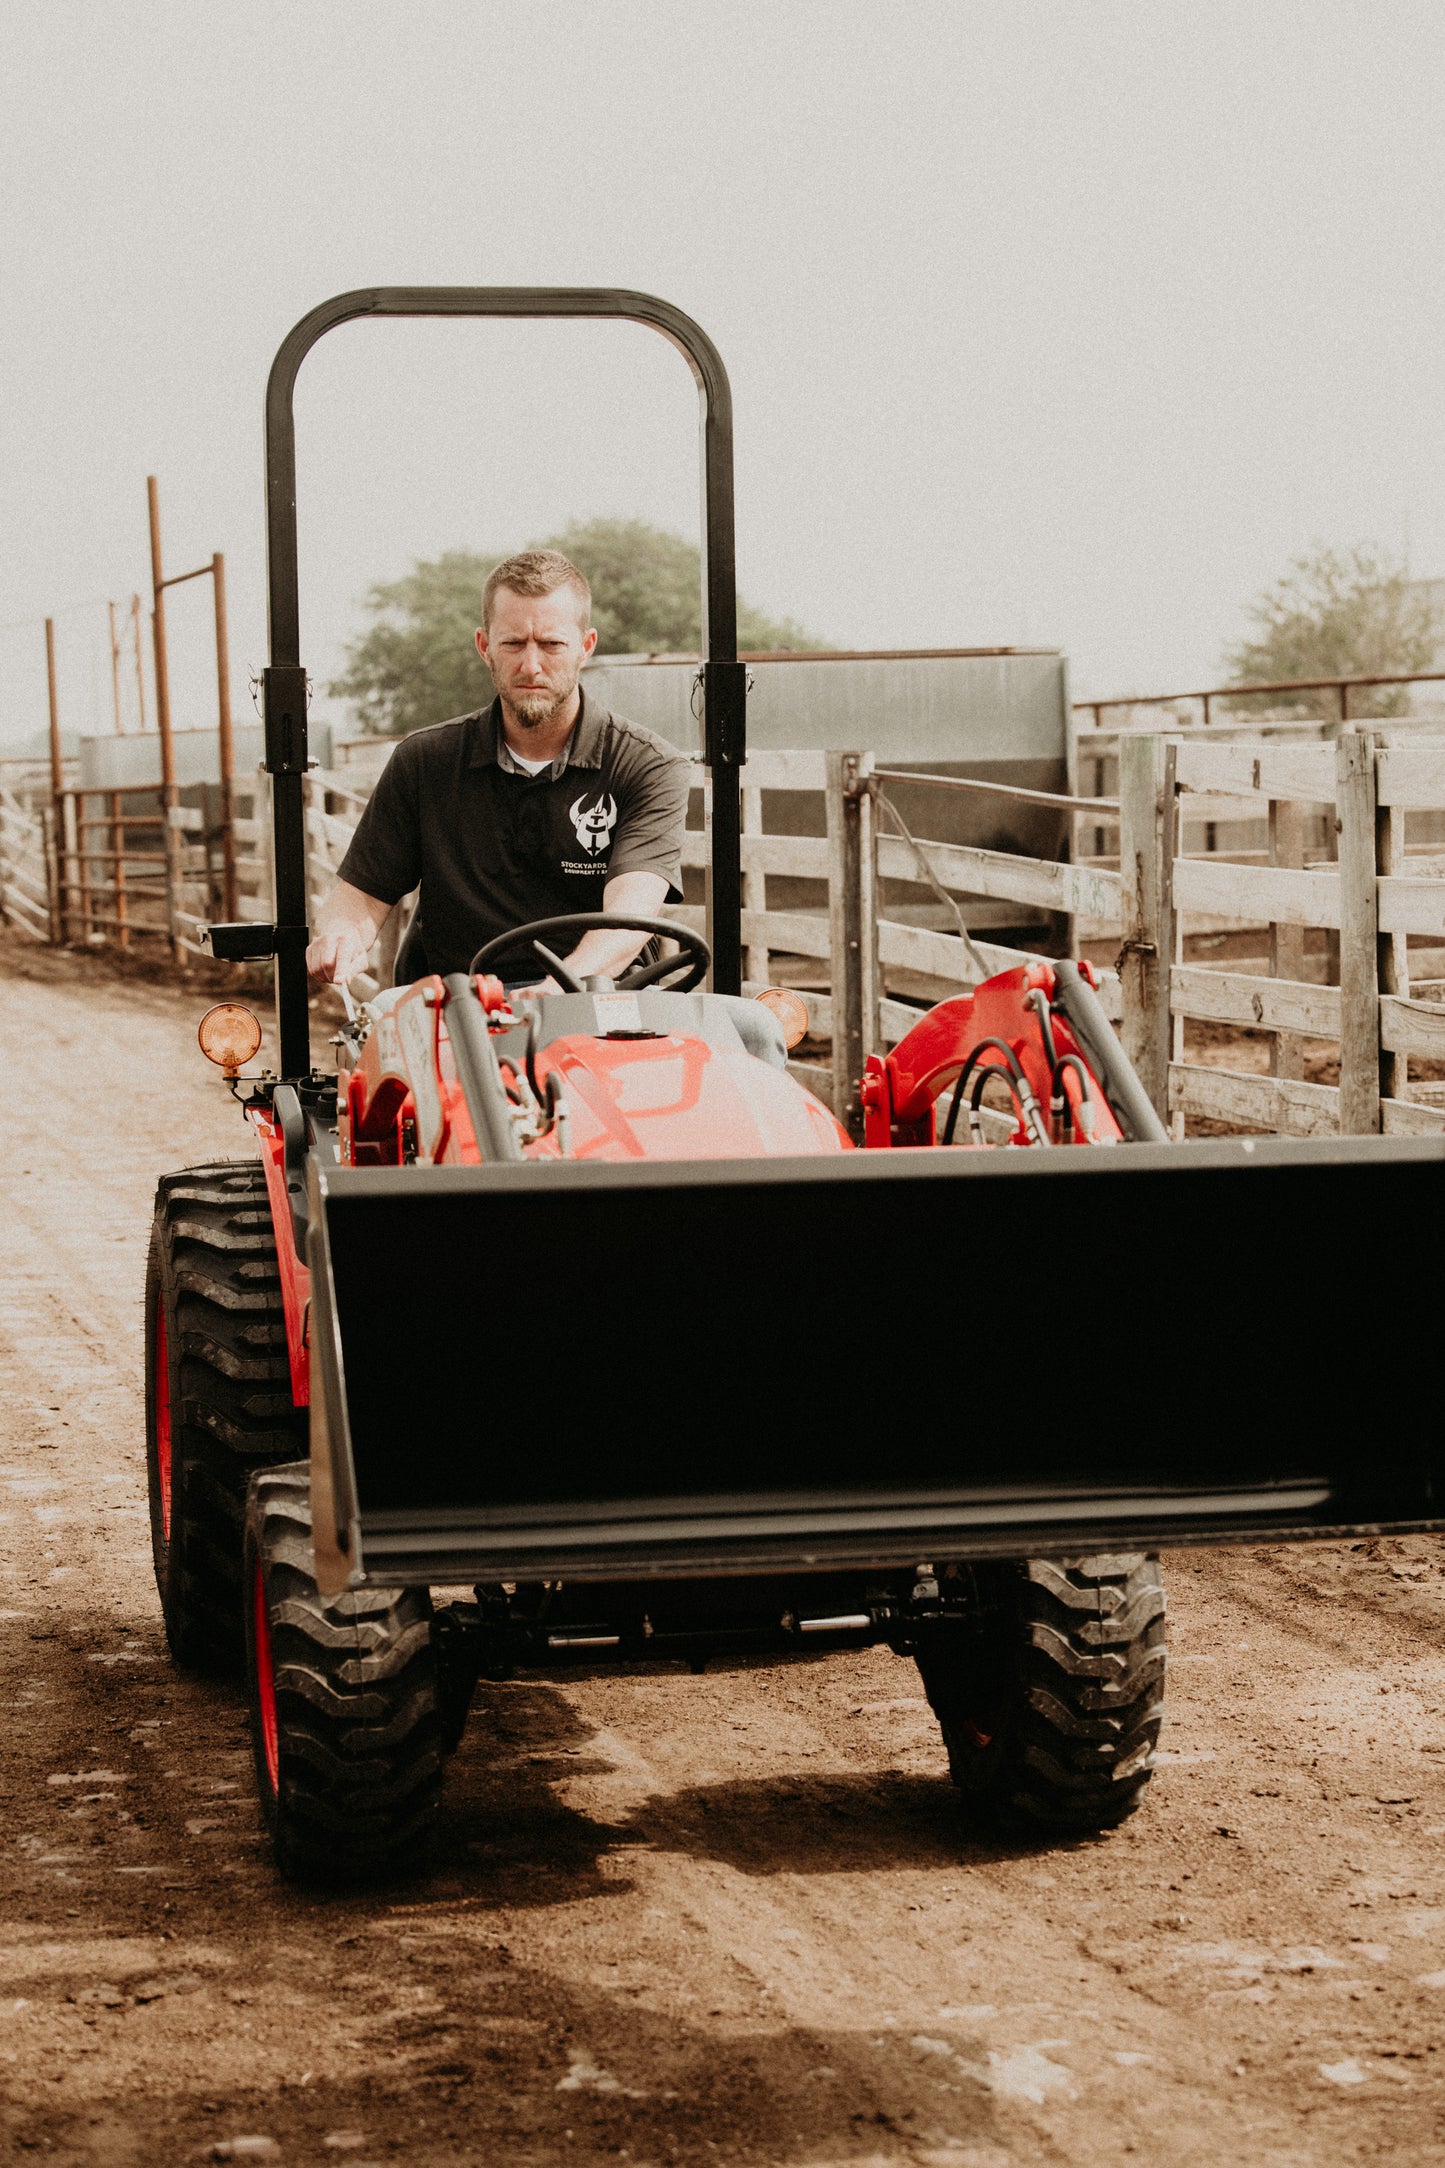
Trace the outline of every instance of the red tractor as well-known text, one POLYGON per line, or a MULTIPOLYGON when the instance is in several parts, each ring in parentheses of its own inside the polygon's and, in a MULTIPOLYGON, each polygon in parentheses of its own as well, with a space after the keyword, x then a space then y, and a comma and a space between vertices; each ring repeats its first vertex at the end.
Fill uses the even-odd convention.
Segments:
MULTIPOLYGON (((1078 1834, 1115 1824, 1141 1797, 1159 1730, 1165 1660, 1160 1544, 1438 1523, 1436 1439, 1380 1434, 1327 1243, 1384 1245, 1395 1220, 1438 1197, 1445 1157, 1437 1140, 1232 1140, 1171 1147, 1101 1010, 1087 965, 1039 959, 934 1008, 862 1078, 862 1147, 787 1070, 786 997, 741 998, 739 804, 746 682, 734 648, 730 398, 720 358, 696 324, 652 297, 612 292, 400 289, 343 295, 298 324, 273 366, 267 412, 272 663, 265 676, 266 761, 274 784, 276 923, 212 928, 218 957, 275 957, 281 1064, 240 1091, 256 1156, 167 1175, 159 1188, 147 1291, 149 1475, 155 1565, 171 1650, 184 1665, 247 1664, 259 1791, 282 1871, 302 1877, 393 1873, 419 1855, 478 1679, 580 1663, 787 1657, 881 1643, 916 1661, 962 1793, 992 1820, 1078 1834), (681 947, 613 982, 572 980, 554 956, 597 916, 521 926, 456 974, 378 992, 339 1033, 335 1074, 312 1068, 304 955, 305 680, 298 648, 292 383, 307 349, 332 325, 363 314, 620 315, 659 327, 690 359, 702 393, 707 658, 700 673, 713 809, 708 941, 674 921, 624 921, 681 947), (504 990, 503 950, 561 981, 560 993, 504 990), (1309 1421, 1292 1406, 1300 1380, 1334 1364, 1328 1407, 1309 1421), (1010 1108, 1006 1146, 988 1146, 986 1092, 1010 1108), (1183 1314, 1196 1367, 1181 1372, 1183 1314)), ((233 1077, 261 1036, 227 1004, 202 1035, 233 1077)), ((1434 1283, 1395 1271, 1395 1328, 1425 1343, 1434 1283)))

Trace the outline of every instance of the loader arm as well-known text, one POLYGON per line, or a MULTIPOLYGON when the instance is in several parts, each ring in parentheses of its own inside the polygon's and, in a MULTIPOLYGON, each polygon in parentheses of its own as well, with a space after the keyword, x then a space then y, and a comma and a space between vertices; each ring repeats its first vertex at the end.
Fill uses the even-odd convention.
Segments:
POLYGON ((1073 1143, 1094 1146, 1168 1140, 1098 1003, 1090 965, 1033 959, 929 1010, 890 1052, 868 1057, 862 1085, 865 1147, 928 1146, 940 1142, 936 1108, 947 1087, 954 1086, 941 1142, 982 1142, 980 1107, 985 1087, 1001 1084, 1012 1102, 1016 1119, 1012 1142, 1022 1145, 1073 1143))

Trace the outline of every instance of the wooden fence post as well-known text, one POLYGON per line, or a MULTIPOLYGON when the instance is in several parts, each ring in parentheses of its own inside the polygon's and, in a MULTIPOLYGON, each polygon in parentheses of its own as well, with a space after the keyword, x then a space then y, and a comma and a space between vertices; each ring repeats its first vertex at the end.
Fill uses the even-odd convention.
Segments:
POLYGON ((877 873, 871 754, 829 752, 826 757, 825 799, 829 848, 829 886, 834 1099, 836 1117, 861 1141, 862 1124, 861 1081, 866 1058, 878 1044, 877 873))
POLYGON ((1342 1134, 1377 1134, 1381 1128, 1376 838, 1375 748, 1371 734, 1351 730, 1337 740, 1337 819, 1340 908, 1341 1067, 1340 1072, 1340 1130, 1342 1134))
MULTIPOLYGON (((745 784, 742 793, 742 824, 744 838, 763 834, 762 789, 745 784)), ((770 984, 770 964, 768 948, 748 941, 744 945, 744 980, 764 986, 770 984)), ((745 863, 742 879, 742 906, 745 913, 764 913, 766 909, 766 875, 748 870, 745 863)))
MULTIPOLYGON (((1379 803, 1377 789, 1375 823, 1377 876, 1386 877, 1405 872, 1405 808, 1379 803)), ((1402 933, 1379 933, 1376 944, 1379 994, 1409 997, 1410 987, 1407 936, 1402 933)), ((1409 1056, 1382 1048, 1379 1054, 1379 1088, 1381 1099, 1398 1099, 1407 1096, 1409 1056)), ((1373 742, 1376 754, 1387 741, 1381 733, 1374 733, 1373 742)))
POLYGON ((1161 1120, 1169 1121, 1168 1093, 1173 1034, 1170 1007, 1170 971, 1174 950, 1172 871, 1177 826, 1174 745, 1159 734, 1125 733, 1119 739, 1120 855, 1124 938, 1118 959, 1122 1006, 1121 1042, 1161 1120))
MULTIPOLYGON (((1270 800, 1268 816, 1269 863, 1297 870, 1304 867, 1304 815, 1299 802, 1270 800)), ((1304 928, 1272 922, 1269 928, 1269 976, 1301 983, 1304 979, 1304 928)), ((1271 1074, 1282 1079, 1302 1079, 1304 1075, 1302 1041, 1296 1033, 1275 1032, 1270 1047, 1271 1074)))

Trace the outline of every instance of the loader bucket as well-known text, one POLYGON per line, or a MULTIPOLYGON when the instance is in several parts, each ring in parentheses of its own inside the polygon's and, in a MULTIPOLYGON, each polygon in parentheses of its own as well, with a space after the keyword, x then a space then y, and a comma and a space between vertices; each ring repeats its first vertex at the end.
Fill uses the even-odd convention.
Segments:
POLYGON ((311 1171, 313 1476, 333 1578, 382 1583, 620 1577, 830 1568, 1445 1525, 1441 1424, 1399 1385, 1407 1364, 1427 1361, 1441 1315, 1445 1139, 1237 1140, 1096 1150, 861 1153, 833 1159, 311 1171))

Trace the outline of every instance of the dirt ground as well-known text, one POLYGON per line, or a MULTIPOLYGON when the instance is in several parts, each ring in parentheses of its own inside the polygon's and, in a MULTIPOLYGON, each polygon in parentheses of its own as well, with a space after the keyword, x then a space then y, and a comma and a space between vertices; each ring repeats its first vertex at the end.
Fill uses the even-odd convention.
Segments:
POLYGON ((11 947, 0 953, 1 1441, 7 1736, 0 1942, 0 2140, 7 2157, 140 2168, 214 2158, 287 2162, 777 2164, 1271 2164, 1445 2161, 1445 1553, 1433 1539, 1177 1555, 1169 1561, 1173 1664, 1161 1765, 1140 1815, 1106 1841, 1010 1848, 968 1835, 912 1668, 884 1652, 796 1664, 485 1687, 449 1781, 440 1861, 426 1882, 364 1898, 303 1897, 278 1884, 258 1833, 239 1693, 177 1675, 162 1640, 145 1533, 140 1287, 156 1171, 245 1145, 238 1116, 193 1047, 198 999, 11 947))

